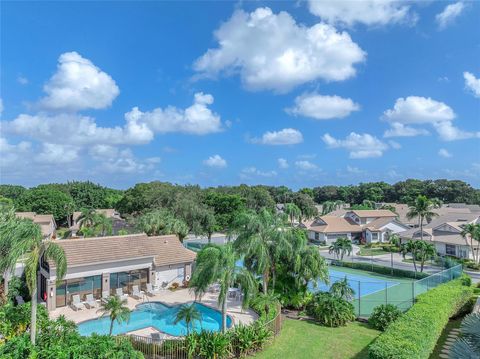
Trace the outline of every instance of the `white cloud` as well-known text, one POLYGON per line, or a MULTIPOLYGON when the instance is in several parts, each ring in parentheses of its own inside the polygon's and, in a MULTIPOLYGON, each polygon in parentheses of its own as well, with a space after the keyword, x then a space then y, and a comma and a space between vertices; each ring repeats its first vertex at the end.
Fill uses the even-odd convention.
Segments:
POLYGON ((283 158, 280 158, 276 161, 278 162, 278 166, 282 169, 286 169, 289 168, 289 165, 287 160, 283 158))
POLYGON ((408 3, 404 1, 392 0, 368 0, 352 1, 330 0, 309 0, 309 9, 311 13, 321 18, 325 21, 332 24, 337 24, 349 26, 353 26, 358 23, 370 26, 376 26, 401 23, 414 23, 418 20, 418 15, 412 12, 408 3))
POLYGON ((248 167, 241 170, 240 176, 241 178, 248 179, 254 177, 273 177, 277 176, 277 172, 272 170, 273 171, 261 171, 257 169, 258 168, 251 166, 253 167, 248 167))
POLYGON ((347 172, 353 174, 362 174, 366 172, 362 170, 357 167, 355 167, 347 165, 347 172))
POLYGON ((120 92, 114 80, 106 73, 102 71, 89 60, 83 57, 76 52, 67 52, 59 56, 57 71, 44 86, 44 90, 48 96, 41 99, 39 104, 43 108, 51 110, 68 111, 75 111, 87 109, 100 109, 109 107, 120 92))
POLYGON ((427 130, 418 128, 414 128, 410 126, 407 126, 401 123, 397 122, 393 122, 390 126, 391 126, 390 129, 386 130, 384 133, 384 137, 411 137, 421 135, 428 135, 429 133, 427 130))
POLYGON ((459 2, 447 5, 441 13, 437 14, 435 18, 440 30, 444 29, 449 25, 453 23, 458 16, 462 13, 466 6, 463 2, 459 2))
POLYGON ((27 85, 29 82, 28 78, 25 77, 21 75, 17 77, 17 82, 22 85, 27 85))
POLYGON ((64 164, 69 162, 74 161, 78 158, 78 154, 79 148, 74 146, 62 145, 50 143, 43 143, 41 152, 35 156, 35 161, 41 163, 64 164))
POLYGON ((261 138, 256 138, 252 139, 252 142, 267 145, 288 145, 297 144, 303 142, 303 137, 300 131, 291 128, 287 128, 279 131, 269 131, 263 134, 261 138))
POLYGON ((451 122, 443 122, 435 123, 434 126, 438 133, 441 139, 445 141, 452 141, 473 138, 480 138, 480 132, 472 132, 464 131, 456 127, 451 122))
POLYGON ((343 148, 349 151, 350 158, 357 159, 375 157, 381 157, 384 151, 388 149, 388 145, 377 138, 369 134, 358 134, 352 131, 344 140, 336 139, 327 133, 322 138, 329 148, 343 148))
POLYGON ((316 80, 342 81, 354 76, 356 72, 354 65, 365 60, 366 54, 351 38, 347 32, 339 32, 333 27, 324 23, 319 23, 311 27, 297 24, 290 14, 286 12, 273 13, 271 9, 266 7, 257 9, 250 13, 240 10, 235 11, 230 19, 221 25, 214 34, 219 44, 218 48, 210 49, 194 63, 194 68, 202 76, 213 77, 223 72, 228 75, 239 73, 243 84, 250 90, 271 90, 284 93, 299 85, 316 80))
POLYGON ((227 161, 220 156, 221 155, 216 154, 216 155, 211 156, 207 159, 203 161, 203 164, 209 167, 221 168, 225 168, 227 165, 227 161))
POLYGON ((29 158, 32 156, 29 156, 31 148, 31 142, 22 141, 17 144, 13 144, 9 143, 7 139, 3 137, 0 137, 0 154, 1 152, 0 161, 0 168, 4 168, 6 167, 24 162, 24 160, 29 158))
POLYGON ((468 72, 464 72, 463 75, 465 80, 465 84, 466 88, 472 92, 474 96, 480 98, 480 78, 476 78, 472 73, 468 72))
POLYGON ((451 158, 452 156, 452 154, 448 151, 447 150, 442 148, 438 152, 439 156, 446 158, 451 158))
POLYGON ((0 118, 2 114, 4 109, 3 103, 3 99, 1 97, 0 100, 0 118))
POLYGON ((130 149, 125 149, 118 152, 116 156, 108 159, 99 165, 99 170, 104 171, 108 173, 125 174, 131 174, 144 173, 153 170, 160 161, 160 157, 153 157, 142 160, 136 158, 130 149))
POLYGON ((400 143, 396 142, 397 141, 390 140, 389 142, 388 140, 388 144, 394 149, 398 149, 397 150, 401 148, 402 147, 400 143))
POLYGON ((305 93, 295 99, 295 106, 285 110, 289 113, 312 118, 319 120, 347 117, 351 112, 360 110, 360 106, 350 99, 337 96, 327 96, 314 93, 305 93))
POLYGON ((452 121, 456 116, 453 110, 449 106, 444 103, 428 98, 416 96, 411 96, 404 98, 398 98, 395 103, 394 108, 386 111, 384 113, 385 118, 389 121, 405 124, 417 124, 447 121, 452 121))
POLYGON ((135 106, 131 111, 125 114, 126 120, 136 124, 146 125, 151 131, 158 133, 180 132, 190 134, 203 135, 222 131, 222 125, 220 116, 212 111, 208 106, 215 102, 212 95, 199 92, 194 95, 194 103, 189 107, 185 109, 180 109, 173 106, 169 106, 165 108, 156 108, 149 112, 142 112, 135 106))
POLYGON ((311 162, 307 160, 299 160, 301 161, 296 161, 295 164, 296 167, 302 170, 308 171, 317 170, 318 168, 318 166, 311 162))
POLYGON ((99 144, 93 146, 89 148, 89 153, 95 160, 99 160, 112 159, 118 156, 119 150, 117 147, 109 145, 99 144))

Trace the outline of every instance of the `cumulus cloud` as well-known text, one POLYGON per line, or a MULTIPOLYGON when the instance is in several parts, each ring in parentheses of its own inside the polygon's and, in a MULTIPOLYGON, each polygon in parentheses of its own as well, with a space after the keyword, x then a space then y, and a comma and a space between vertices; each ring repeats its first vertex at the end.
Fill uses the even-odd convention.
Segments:
POLYGON ((118 87, 113 79, 106 73, 102 71, 89 60, 83 57, 76 52, 66 52, 59 56, 57 71, 44 86, 44 90, 47 96, 41 99, 39 104, 42 108, 50 110, 67 111, 75 111, 89 109, 100 109, 109 107, 120 92, 118 87))
POLYGON ((295 164, 296 167, 302 170, 308 171, 317 170, 318 168, 318 166, 311 162, 307 160, 299 160, 301 161, 296 161, 295 164))
POLYGON ((360 109, 360 106, 350 99, 337 96, 328 96, 315 93, 305 93, 295 99, 295 103, 294 107, 286 109, 287 112, 294 115, 298 115, 313 118, 318 120, 322 120, 347 117, 351 113, 360 109))
POLYGON ((160 163, 161 159, 158 157, 152 157, 142 160, 135 157, 130 149, 125 149, 118 152, 119 153, 115 157, 109 158, 105 161, 101 163, 101 170, 108 173, 125 174, 144 173, 152 170, 160 163))
POLYGON ((322 138, 329 148, 343 148, 349 151, 350 158, 357 159, 375 157, 380 157, 383 155, 384 151, 388 149, 388 145, 377 138, 369 134, 359 134, 352 132, 343 140, 334 138, 327 133, 322 138))
POLYGON ((252 139, 252 142, 255 143, 267 145, 288 145, 297 144, 303 142, 303 136, 300 131, 291 128, 287 128, 279 131, 269 131, 263 134, 261 138, 256 138, 252 139))
POLYGON ((388 144, 394 149, 398 149, 397 150, 401 148, 402 147, 400 143, 396 142, 397 141, 390 140, 389 142, 388 140, 388 144))
POLYGON ((273 171, 263 171, 259 170, 255 167, 251 166, 253 167, 247 167, 241 170, 240 177, 245 179, 249 179, 253 177, 273 177, 277 176, 277 172, 272 170, 273 171))
POLYGON ((0 137, 0 154, 1 152, 0 161, 0 168, 5 168, 11 165, 22 162, 26 158, 31 157, 26 154, 29 154, 31 149, 31 143, 26 141, 22 141, 16 144, 11 144, 5 137, 0 137))
POLYGON ((362 170, 357 167, 347 165, 347 169, 346 169, 348 173, 353 174, 362 174, 366 172, 362 170))
POLYGON ((135 106, 131 111, 125 114, 127 122, 135 124, 142 124, 152 131, 158 133, 180 132, 190 134, 203 135, 222 131, 222 125, 220 116, 212 111, 208 106, 214 102, 214 96, 200 92, 194 95, 194 103, 189 107, 185 109, 181 109, 173 106, 169 106, 163 109, 157 108, 148 112, 142 112, 135 106))
POLYGON ((284 169, 285 169, 289 168, 289 164, 287 160, 283 158, 279 158, 277 161, 279 168, 284 169))
POLYGON ((370 26, 377 26, 402 23, 414 23, 418 20, 418 15, 411 11, 409 4, 404 1, 392 0, 363 0, 359 1, 317 0, 309 0, 309 8, 310 12, 328 23, 349 26, 353 26, 358 23, 370 26))
POLYGON ((242 10, 235 11, 230 19, 224 23, 213 33, 220 46, 210 49, 194 63, 194 68, 202 76, 212 77, 222 73, 230 75, 238 73, 245 87, 251 90, 271 90, 284 93, 299 85, 316 80, 335 81, 342 81, 354 76, 356 72, 355 65, 364 61, 367 54, 351 39, 348 33, 338 31, 328 24, 320 23, 310 27, 297 24, 290 14, 282 11, 275 15, 270 8, 258 8, 250 14, 242 10))
POLYGON ((207 159, 203 161, 203 164, 209 167, 220 168, 225 168, 227 165, 227 161, 220 156, 221 155, 216 154, 216 155, 211 156, 207 159))
POLYGON ((445 149, 443 148, 438 151, 439 156, 446 158, 451 158, 452 156, 452 154, 448 151, 445 149))
POLYGON ((480 78, 476 78, 473 73, 468 72, 464 72, 463 74, 465 81, 465 86, 468 90, 472 92, 475 97, 480 98, 480 78))
POLYGON ((467 6, 462 2, 458 2, 456 3, 447 5, 441 13, 437 14, 435 18, 439 28, 441 30, 445 29, 448 25, 452 24, 455 20, 464 10, 467 6))
POLYGON ((459 129, 453 125, 456 115, 454 111, 445 103, 428 98, 415 96, 408 96, 410 97, 396 99, 393 109, 389 109, 384 112, 384 119, 390 122, 391 128, 384 133, 385 137, 406 136, 413 136, 427 134, 425 129, 411 127, 406 125, 423 125, 427 124, 433 126, 442 140, 450 141, 478 137, 478 133, 469 132, 459 129))
POLYGON ((68 162, 74 161, 78 158, 78 154, 79 148, 74 146, 54 144, 52 143, 43 143, 41 152, 35 156, 35 161, 42 163, 61 164, 70 163, 68 162))

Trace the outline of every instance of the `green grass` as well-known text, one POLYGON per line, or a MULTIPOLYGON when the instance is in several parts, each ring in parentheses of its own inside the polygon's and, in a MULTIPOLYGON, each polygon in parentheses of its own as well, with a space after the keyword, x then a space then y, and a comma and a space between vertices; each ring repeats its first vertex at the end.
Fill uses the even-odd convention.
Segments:
POLYGON ((363 247, 365 248, 361 248, 357 255, 364 256, 375 256, 389 254, 389 252, 385 251, 381 248, 367 248, 363 247))
POLYGON ((381 332, 370 328, 365 324, 357 322, 350 323, 346 327, 332 328, 325 327, 309 322, 290 319, 286 319, 283 324, 282 331, 272 344, 268 345, 265 350, 255 356, 256 359, 264 359, 291 358, 300 359, 321 358, 344 359, 353 358, 357 359, 368 358, 368 346, 381 332))

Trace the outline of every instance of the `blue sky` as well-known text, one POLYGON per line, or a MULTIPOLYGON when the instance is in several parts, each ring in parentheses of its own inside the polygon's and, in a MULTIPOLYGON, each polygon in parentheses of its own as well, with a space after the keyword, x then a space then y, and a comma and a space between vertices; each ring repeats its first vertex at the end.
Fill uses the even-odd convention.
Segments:
POLYGON ((1 182, 26 185, 80 179, 125 189, 136 182, 158 180, 207 186, 245 183, 284 185, 294 188, 328 184, 348 184, 380 180, 394 182, 408 178, 458 178, 480 187, 480 38, 477 21, 480 16, 480 6, 472 2, 424 2, 386 1, 379 3, 371 0, 360 2, 69 2, 2 2, 1 41, 1 182))

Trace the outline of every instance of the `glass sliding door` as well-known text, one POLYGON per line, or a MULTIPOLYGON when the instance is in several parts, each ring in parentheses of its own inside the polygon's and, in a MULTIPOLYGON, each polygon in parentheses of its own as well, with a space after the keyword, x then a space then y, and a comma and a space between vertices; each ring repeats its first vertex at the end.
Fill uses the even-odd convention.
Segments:
POLYGON ((56 295, 56 304, 58 308, 63 306, 70 305, 72 301, 72 297, 75 295, 79 295, 81 301, 85 301, 88 294, 92 294, 95 299, 101 299, 101 275, 93 276, 70 279, 62 281, 57 284, 56 295))
POLYGON ((125 294, 131 293, 134 285, 137 285, 140 290, 145 290, 148 279, 148 269, 142 269, 140 270, 135 270, 127 272, 123 272, 113 273, 110 274, 110 284, 111 294, 115 294, 117 288, 122 288, 125 294))

